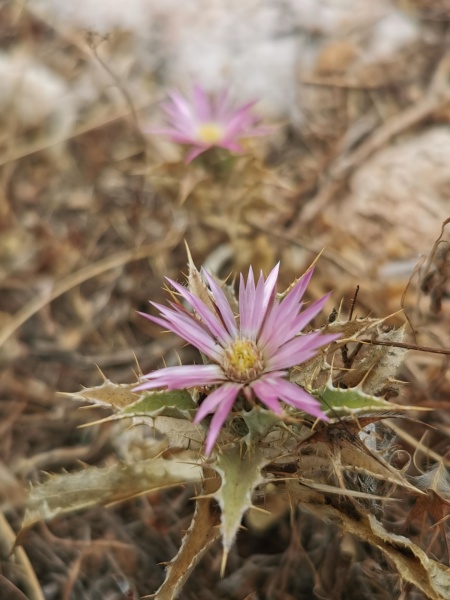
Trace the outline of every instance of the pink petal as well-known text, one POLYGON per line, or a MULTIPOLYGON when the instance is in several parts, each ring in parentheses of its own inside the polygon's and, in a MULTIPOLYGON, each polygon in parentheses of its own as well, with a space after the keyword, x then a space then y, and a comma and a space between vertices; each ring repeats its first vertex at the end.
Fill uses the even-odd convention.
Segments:
POLYGON ((255 340, 267 313, 269 304, 273 300, 279 268, 279 263, 271 271, 265 282, 261 274, 256 289, 252 269, 250 267, 246 286, 242 274, 240 281, 239 299, 240 321, 240 328, 242 336, 250 339, 255 340))
POLYGON ((224 89, 217 95, 214 107, 214 119, 220 122, 224 122, 226 119, 230 111, 230 106, 228 102, 228 90, 224 89))
POLYGON ((210 394, 203 403, 198 411, 194 422, 199 422, 207 414, 211 412, 216 412, 210 424, 206 441, 205 454, 209 455, 219 434, 224 422, 231 410, 242 385, 233 383, 226 383, 210 394), (199 413, 207 402, 209 407, 203 413, 199 413))
POLYGON ((255 297, 251 315, 250 326, 251 339, 256 340, 257 337, 266 314, 266 309, 264 300, 265 298, 265 285, 264 278, 262 272, 261 272, 255 292, 255 297))
MULTIPOLYGON (((268 322, 264 325, 267 326, 267 334, 269 334, 269 326, 271 335, 267 335, 269 341, 264 347, 263 336, 261 336, 260 343, 264 348, 265 352, 269 355, 273 354, 279 347, 291 339, 303 330, 306 325, 322 310, 328 299, 329 293, 327 295, 310 305, 306 310, 295 316, 284 316, 283 307, 284 302, 274 308, 274 314, 270 324, 268 322)), ((272 312, 268 320, 272 317, 272 312)))
POLYGON ((246 285, 242 274, 240 275, 239 298, 240 331, 244 337, 250 329, 250 322, 252 310, 255 300, 255 287, 253 271, 251 267, 249 269, 246 285))
POLYGON ((180 133, 175 132, 169 135, 171 141, 175 143, 190 145, 196 144, 196 140, 195 135, 180 133))
POLYGON ((178 283, 166 277, 166 278, 175 289, 189 302, 212 333, 220 342, 226 344, 231 342, 231 337, 221 322, 209 309, 204 302, 178 283))
POLYGON ((323 411, 318 400, 313 397, 302 388, 283 379, 277 379, 276 381, 268 383, 269 387, 273 386, 280 399, 298 409, 325 420, 329 420, 323 411))
POLYGON ((269 382, 264 375, 250 384, 251 389, 252 389, 257 397, 270 409, 277 414, 282 414, 282 409, 278 400, 278 394, 276 390, 269 382))
POLYGON ((199 121, 205 122, 211 120, 211 108, 209 99, 204 89, 200 85, 196 84, 193 90, 193 101, 196 113, 199 118, 199 121))
POLYGON ((263 309, 265 313, 269 305, 273 302, 275 295, 275 287, 277 282, 279 271, 280 263, 278 263, 272 270, 267 278, 265 282, 264 290, 264 294, 263 309))
POLYGON ((314 269, 313 268, 303 275, 292 289, 282 301, 281 305, 285 314, 289 315, 289 318, 297 314, 298 312, 298 307, 299 303, 303 296, 305 292, 313 274, 314 269))
POLYGON ((166 120, 169 125, 175 128, 179 131, 183 132, 189 135, 195 135, 196 129, 198 125, 196 121, 191 113, 187 114, 180 113, 176 107, 171 104, 167 104, 162 107, 166 115, 166 120))
POLYGON ((226 124, 225 135, 225 140, 230 140, 237 137, 242 137, 246 130, 248 130, 255 124, 255 117, 251 115, 249 111, 255 102, 247 104, 236 110, 232 116, 226 124))
POLYGON ((310 334, 299 336, 289 341, 282 346, 271 356, 266 361, 266 370, 269 371, 281 369, 286 369, 304 362, 308 360, 314 356, 319 348, 328 344, 338 338, 341 334, 335 335, 323 335, 319 332, 315 332, 310 334))
POLYGON ((182 314, 163 306, 153 303, 160 311, 164 318, 155 317, 144 313, 138 313, 146 318, 159 325, 172 331, 214 360, 219 360, 221 355, 220 350, 212 337, 206 332, 202 326, 193 316, 186 314, 182 314))
POLYGON ((205 277, 213 294, 215 303, 220 314, 220 317, 223 321, 229 333, 234 337, 237 335, 237 331, 236 320, 232 311, 229 303, 223 291, 214 278, 206 271, 202 268, 202 273, 205 277))
POLYGON ((194 120, 192 110, 190 105, 188 101, 180 94, 176 92, 170 92, 169 96, 173 104, 172 107, 169 103, 165 103, 162 108, 166 111, 171 111, 176 117, 180 116, 188 121, 192 122, 194 120))
POLYGON ((218 146, 236 153, 241 154, 245 151, 243 147, 238 143, 229 141, 219 140, 221 141, 217 143, 218 146))
POLYGON ((200 422, 207 415, 216 411, 223 399, 234 393, 236 398, 238 392, 242 387, 242 383, 226 382, 207 396, 199 408, 194 419, 194 423, 200 422))
POLYGON ((323 309, 327 301, 331 294, 326 294, 325 296, 314 302, 306 309, 299 314, 294 320, 293 324, 293 328, 298 332, 304 329, 304 327, 312 321, 323 309))
POLYGON ((258 283, 255 289, 254 294, 248 301, 248 305, 246 305, 246 323, 243 324, 241 319, 241 335, 246 338, 253 340, 256 340, 258 334, 263 320, 265 316, 264 301, 264 278, 261 272, 258 283))
POLYGON ((226 378, 218 365, 184 365, 180 366, 168 367, 151 372, 143 377, 149 380, 134 388, 133 391, 139 391, 148 389, 163 388, 167 388, 168 390, 204 386, 221 383, 226 378))

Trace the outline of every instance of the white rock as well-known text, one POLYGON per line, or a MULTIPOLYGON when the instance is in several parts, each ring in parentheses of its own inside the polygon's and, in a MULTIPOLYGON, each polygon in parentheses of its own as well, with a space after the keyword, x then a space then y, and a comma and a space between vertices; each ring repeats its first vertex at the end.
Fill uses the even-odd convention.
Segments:
POLYGON ((372 3, 365 0, 214 0, 129 0, 125 3, 108 0, 79 0, 75 2, 61 2, 57 0, 35 0, 35 7, 44 12, 47 18, 64 26, 93 29, 103 34, 117 29, 130 32, 133 37, 133 57, 143 74, 157 69, 163 86, 188 90, 195 80, 211 91, 230 84, 238 100, 261 99, 260 110, 268 116, 276 118, 289 118, 298 122, 317 106, 317 93, 310 94, 300 84, 301 77, 314 69, 324 47, 333 42, 349 39, 356 49, 355 64, 391 60, 398 50, 418 39, 419 29, 409 16, 395 8, 392 0, 378 0, 372 3))
POLYGON ((330 206, 324 216, 331 223, 341 225, 346 235, 354 237, 368 253, 373 261, 385 262, 390 259, 406 259, 428 254, 439 233, 442 222, 449 216, 450 172, 448 167, 450 152, 450 130, 445 127, 436 127, 397 142, 375 154, 355 173, 350 183, 351 192, 347 198, 330 206))
POLYGON ((67 83, 60 77, 45 67, 37 63, 29 56, 0 53, 0 108, 1 112, 8 111, 17 119, 20 128, 47 127, 50 133, 62 139, 70 133, 76 118, 76 112, 67 83))

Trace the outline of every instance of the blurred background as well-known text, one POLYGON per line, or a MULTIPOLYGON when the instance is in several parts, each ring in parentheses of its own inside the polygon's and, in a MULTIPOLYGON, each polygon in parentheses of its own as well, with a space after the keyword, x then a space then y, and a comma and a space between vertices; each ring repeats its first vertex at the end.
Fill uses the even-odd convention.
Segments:
MULTIPOLYGON (((9 0, 0 3, 0 503, 5 512, 3 539, 21 526, 24 483, 42 481, 43 473, 79 469, 82 463, 104 466, 117 459, 131 460, 134 442, 125 443, 124 426, 104 424, 82 430, 78 426, 109 414, 104 410, 81 411, 76 403, 55 394, 101 383, 98 367, 113 382, 134 382, 137 363, 143 372, 197 357, 194 351, 136 314, 149 309, 148 300, 165 302, 164 275, 184 282, 187 241, 195 263, 223 277, 253 267, 267 272, 281 259, 281 281, 288 286, 322 252, 310 290, 310 301, 332 291, 328 314, 335 308, 347 314, 357 285, 356 315, 392 316, 391 325, 407 323, 410 344, 448 348, 450 250, 445 230, 440 245, 433 247, 450 213, 450 5, 448 0, 152 0, 106 1, 9 0), (163 121, 161 103, 173 89, 188 95, 196 82, 212 95, 226 88, 238 104, 256 100, 254 111, 271 132, 247 143, 245 153, 226 159, 206 155, 186 165, 184 147, 148 132, 163 121)), ((30 598, 81 600, 135 598, 155 590, 163 579, 163 563, 175 554, 192 513, 192 488, 143 497, 111 509, 95 509, 31 529, 24 538, 24 547, 42 589, 30 598)), ((392 598, 399 579, 385 564, 373 549, 299 512, 297 534, 292 535, 288 516, 270 529, 244 531, 229 562, 229 576, 219 580, 220 546, 206 557, 181 596, 186 599, 392 598)), ((446 356, 410 351, 399 378, 409 382, 402 401, 440 410, 425 418, 440 429, 427 442, 442 455, 448 450, 450 380, 446 356)), ((20 600, 24 566, 8 559, 3 546, 0 597, 20 600)))

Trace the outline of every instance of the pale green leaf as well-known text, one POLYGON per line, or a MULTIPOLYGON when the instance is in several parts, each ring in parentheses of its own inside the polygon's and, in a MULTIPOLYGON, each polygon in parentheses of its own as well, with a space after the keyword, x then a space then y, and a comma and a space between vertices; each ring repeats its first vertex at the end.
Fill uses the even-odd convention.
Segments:
POLYGON ((280 416, 272 411, 264 409, 259 406, 255 406, 253 409, 247 412, 243 412, 242 417, 248 429, 248 433, 245 439, 248 447, 252 447, 252 444, 254 444, 265 437, 270 430, 280 421, 280 416))
POLYGON ((336 412, 340 415, 347 414, 355 415, 359 414, 396 411, 404 411, 415 407, 400 405, 393 403, 382 398, 366 394, 360 387, 346 389, 344 388, 336 388, 329 382, 323 389, 315 390, 311 393, 321 402, 323 410, 331 416, 336 412))
POLYGON ((146 416, 153 417, 162 416, 180 419, 191 419, 191 411, 195 410, 197 406, 188 391, 184 390, 172 390, 166 391, 147 392, 136 401, 123 409, 122 414, 129 416, 146 416))
POLYGON ((140 395, 131 390, 136 387, 137 383, 131 384, 117 384, 105 378, 102 385, 84 389, 75 393, 58 393, 59 396, 66 397, 79 401, 84 401, 96 405, 106 406, 117 410, 121 410, 129 405, 134 403, 138 400, 140 395))
POLYGON ((267 460, 258 449, 249 448, 245 450, 245 446, 234 446, 224 450, 218 457, 217 461, 212 467, 220 474, 222 481, 221 487, 214 495, 220 505, 222 513, 221 518, 221 533, 224 550, 224 561, 222 565, 223 570, 227 556, 240 526, 243 515, 252 504, 252 492, 264 479, 260 470, 267 464, 267 460))
POLYGON ((201 481, 203 468, 192 463, 174 459, 152 458, 129 464, 119 463, 104 468, 88 467, 79 472, 50 476, 46 482, 32 487, 28 496, 26 511, 22 527, 26 528, 42 520, 49 520, 63 514, 99 505, 106 505, 125 500, 141 494, 190 482, 201 481))

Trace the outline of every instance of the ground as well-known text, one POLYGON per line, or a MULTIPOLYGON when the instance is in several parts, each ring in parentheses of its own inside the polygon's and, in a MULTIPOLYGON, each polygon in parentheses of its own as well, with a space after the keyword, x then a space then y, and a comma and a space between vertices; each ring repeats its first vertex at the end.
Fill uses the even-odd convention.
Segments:
MULTIPOLYGON (((147 132, 162 116, 158 104, 181 71, 181 58, 162 61, 168 45, 154 38, 141 57, 142 31, 133 34, 133 23, 113 24, 109 35, 55 19, 22 2, 0 3, 0 70, 4 91, 0 93, 0 416, 0 505, 2 509, 0 597, 5 599, 132 600, 154 592, 164 579, 164 564, 175 555, 193 514, 195 489, 188 486, 141 496, 115 506, 94 508, 38 524, 22 533, 18 548, 9 555, 13 538, 20 529, 29 486, 45 480, 48 475, 132 459, 135 441, 124 423, 79 427, 109 415, 107 408, 84 409, 66 394, 102 383, 102 373, 116 383, 134 382, 137 369, 145 373, 162 366, 198 360, 196 351, 137 314, 151 310, 148 301, 166 302, 165 275, 183 283, 187 271, 186 241, 196 264, 225 277, 253 267, 267 272, 280 259, 282 288, 304 272, 320 253, 308 300, 333 292, 317 327, 324 324, 334 308, 348 315, 357 286, 359 290, 353 310, 358 316, 388 317, 388 327, 407 325, 404 343, 412 347, 395 377, 407 383, 394 400, 418 408, 408 413, 409 420, 398 420, 389 441, 409 477, 422 476, 423 488, 445 500, 414 512, 411 498, 378 515, 392 532, 409 536, 437 560, 448 566, 447 546, 441 528, 428 528, 447 515, 448 480, 450 304, 449 293, 450 254, 445 222, 449 215, 450 100, 447 3, 418 1, 388 5, 405 33, 403 45, 390 43, 388 28, 367 41, 360 32, 375 25, 365 16, 355 38, 335 25, 310 25, 317 37, 300 32, 303 57, 308 39, 308 63, 295 64, 296 80, 287 86, 291 100, 281 105, 275 96, 260 111, 272 132, 248 143, 245 154, 228 158, 213 151, 185 165, 182 148, 147 132), (446 467, 434 480, 437 464, 446 467)), ((426 596, 399 578, 391 562, 370 544, 304 511, 295 510, 264 526, 248 518, 229 559, 225 578, 220 578, 221 547, 218 541, 204 557, 180 596, 183 600, 224 599, 418 599, 426 596)), ((171 21, 167 11, 160 17, 163 29, 171 21)))

